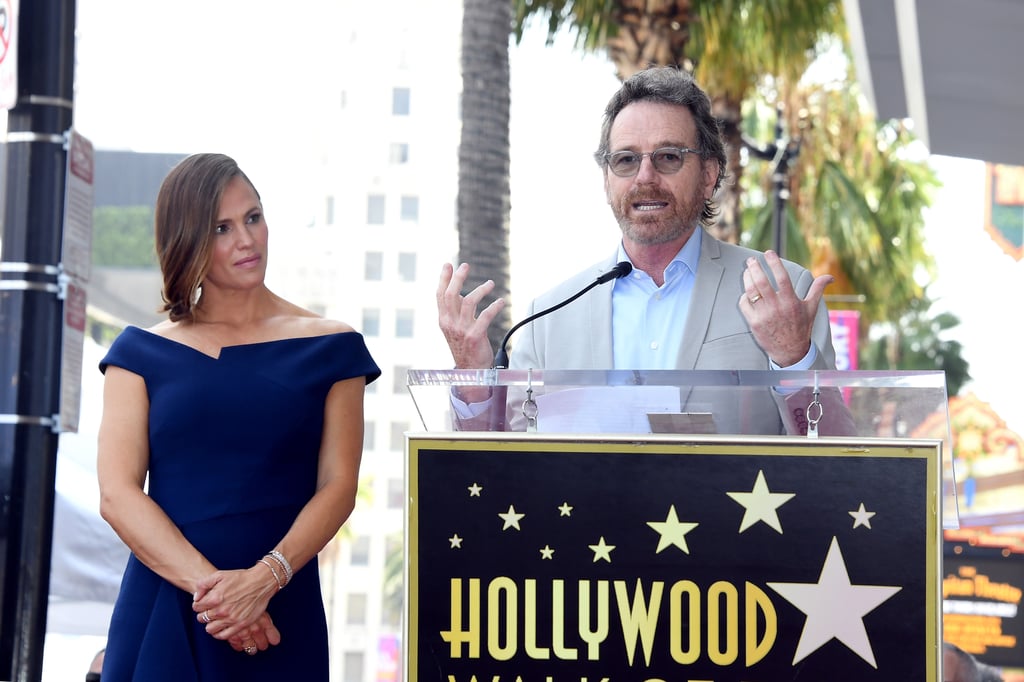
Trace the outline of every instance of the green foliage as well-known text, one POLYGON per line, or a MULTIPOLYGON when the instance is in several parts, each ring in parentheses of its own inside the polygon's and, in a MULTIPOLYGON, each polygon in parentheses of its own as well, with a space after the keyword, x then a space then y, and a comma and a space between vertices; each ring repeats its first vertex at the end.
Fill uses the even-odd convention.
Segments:
POLYGON ((157 267, 153 229, 153 209, 149 207, 107 207, 95 207, 93 214, 92 261, 95 266, 157 267))
POLYGON ((944 338, 947 332, 960 324, 959 318, 948 312, 930 316, 931 301, 925 297, 917 300, 895 324, 876 324, 872 340, 863 348, 859 358, 863 369, 886 370, 941 370, 945 372, 948 396, 958 395, 962 386, 970 380, 969 365, 961 356, 962 346, 958 341, 944 338))

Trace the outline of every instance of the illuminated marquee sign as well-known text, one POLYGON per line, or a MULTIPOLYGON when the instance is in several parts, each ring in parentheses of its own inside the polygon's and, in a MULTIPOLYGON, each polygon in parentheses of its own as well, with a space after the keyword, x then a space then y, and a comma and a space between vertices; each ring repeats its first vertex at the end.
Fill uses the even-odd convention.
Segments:
POLYGON ((935 441, 872 441, 869 447, 803 439, 736 442, 709 436, 681 444, 656 435, 642 442, 603 438, 590 441, 540 439, 526 435, 495 440, 454 439, 410 436, 407 453, 407 598, 405 658, 407 682, 764 682, 793 679, 867 682, 935 679, 939 646, 939 443, 935 441))
POLYGON ((989 664, 1001 667, 1024 668, 1024 615, 1021 611, 1024 592, 1024 556, 1019 554, 1001 555, 998 550, 973 548, 965 545, 958 545, 959 553, 947 550, 943 566, 943 618, 944 638, 989 664))

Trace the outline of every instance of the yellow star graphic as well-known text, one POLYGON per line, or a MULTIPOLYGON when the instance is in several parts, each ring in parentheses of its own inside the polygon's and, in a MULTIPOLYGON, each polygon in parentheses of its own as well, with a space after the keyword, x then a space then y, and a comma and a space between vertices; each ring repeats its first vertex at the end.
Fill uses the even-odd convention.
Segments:
POLYGON ((456 534, 452 534, 454 535, 449 539, 451 549, 462 548, 462 538, 456 534))
POLYGON ((776 509, 796 495, 792 493, 770 493, 764 477, 763 471, 759 471, 752 491, 748 493, 742 492, 727 492, 727 495, 744 507, 745 511, 739 530, 740 534, 759 521, 763 521, 779 533, 783 533, 776 509))
POLYGON ((469 492, 471 497, 475 496, 476 497, 480 497, 480 494, 483 488, 474 482, 471 486, 468 487, 469 492))
POLYGON ((510 528, 514 528, 517 530, 521 530, 519 524, 519 520, 525 517, 525 514, 515 512, 513 505, 510 505, 509 510, 504 513, 500 513, 497 515, 505 521, 502 531, 510 528))
POLYGON ((655 553, 659 553, 670 546, 677 546, 685 553, 689 554, 688 547, 684 536, 699 525, 698 523, 680 523, 674 505, 671 505, 665 522, 646 522, 649 526, 659 533, 660 539, 655 553))
POLYGON ((571 512, 573 508, 567 502, 563 502, 563 504, 558 508, 560 512, 560 516, 564 516, 567 517, 571 516, 571 512))
POLYGON ((595 564, 599 559, 604 559, 611 564, 610 553, 616 547, 613 545, 607 545, 603 536, 601 536, 597 545, 589 545, 589 547, 594 553, 594 560, 595 564))
POLYGON ((554 549, 547 545, 544 548, 540 549, 541 556, 542 560, 549 560, 553 559, 554 549))

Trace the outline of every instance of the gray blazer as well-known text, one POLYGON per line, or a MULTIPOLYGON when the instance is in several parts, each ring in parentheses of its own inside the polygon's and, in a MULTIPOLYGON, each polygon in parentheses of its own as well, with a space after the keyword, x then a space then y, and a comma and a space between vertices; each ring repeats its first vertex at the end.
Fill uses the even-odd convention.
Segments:
MULTIPOLYGON (((769 356, 759 347, 737 305, 744 290, 742 277, 748 257, 764 258, 760 252, 719 241, 705 231, 686 325, 676 367, 681 370, 770 370, 769 356)), ((596 287, 568 305, 525 325, 511 340, 510 369, 608 369, 613 367, 612 330, 612 283, 596 287)), ((765 435, 806 432, 805 411, 811 399, 810 389, 782 395, 770 389, 684 388, 681 398, 684 411, 711 412, 719 433, 765 435)), ((556 286, 533 301, 526 316, 542 311, 574 295, 616 264, 614 254, 556 286)), ((812 341, 817 349, 816 361, 810 369, 835 369, 835 358, 826 306, 821 302, 812 328, 812 341)), ((805 296, 813 280, 811 272, 793 262, 783 261, 799 297, 805 296)), ((513 431, 523 428, 521 397, 509 395, 505 422, 513 431)), ((831 430, 834 435, 852 431, 852 423, 831 430)))

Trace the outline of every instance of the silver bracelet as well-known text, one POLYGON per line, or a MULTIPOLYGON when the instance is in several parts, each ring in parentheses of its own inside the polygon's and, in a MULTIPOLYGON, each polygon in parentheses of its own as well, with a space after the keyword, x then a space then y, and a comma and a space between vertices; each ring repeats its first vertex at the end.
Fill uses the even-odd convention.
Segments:
POLYGON ((279 576, 277 572, 271 564, 264 558, 262 558, 258 561, 268 567, 272 574, 278 586, 278 590, 282 589, 284 585, 283 585, 279 576))
POLYGON ((284 570, 286 579, 284 584, 288 584, 291 580, 293 576, 293 571, 291 565, 281 552, 275 549, 270 551, 267 556, 269 556, 278 562, 284 570))

